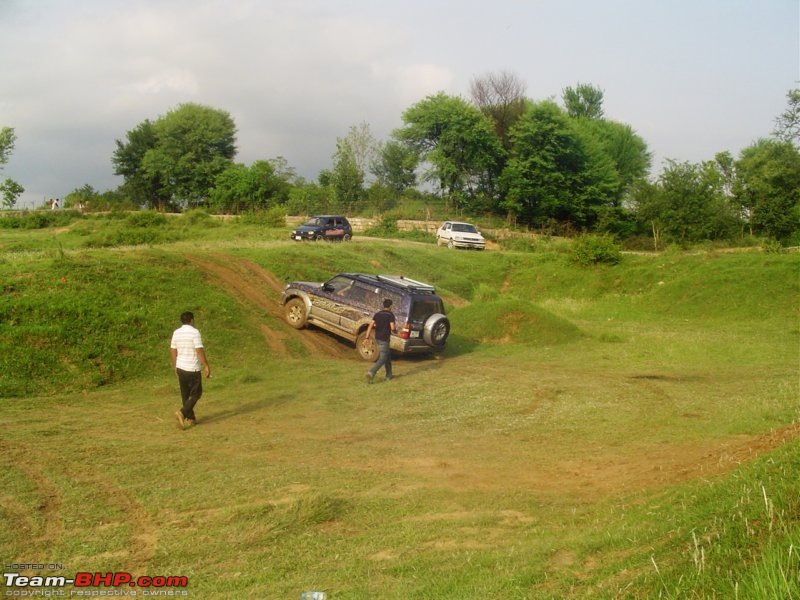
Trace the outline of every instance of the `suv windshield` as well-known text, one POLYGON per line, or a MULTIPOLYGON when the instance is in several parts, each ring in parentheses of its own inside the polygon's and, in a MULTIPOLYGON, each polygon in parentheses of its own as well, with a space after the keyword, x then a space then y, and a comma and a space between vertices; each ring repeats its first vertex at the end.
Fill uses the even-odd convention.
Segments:
POLYGON ((467 224, 455 224, 451 227, 453 231, 460 232, 477 233, 476 229, 473 225, 467 224))

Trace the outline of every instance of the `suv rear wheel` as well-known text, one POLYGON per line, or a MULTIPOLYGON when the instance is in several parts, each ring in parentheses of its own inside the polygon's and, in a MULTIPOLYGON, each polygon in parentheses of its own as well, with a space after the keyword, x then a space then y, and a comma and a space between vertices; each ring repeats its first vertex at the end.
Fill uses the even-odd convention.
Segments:
POLYGON ((430 316, 426 321, 423 328, 423 338, 427 344, 435 348, 440 348, 444 346, 450 331, 450 323, 448 318, 439 312, 430 316))
POLYGON ((285 316, 289 325, 297 329, 301 329, 305 327, 307 323, 307 313, 304 301, 300 298, 293 298, 285 304, 285 316))

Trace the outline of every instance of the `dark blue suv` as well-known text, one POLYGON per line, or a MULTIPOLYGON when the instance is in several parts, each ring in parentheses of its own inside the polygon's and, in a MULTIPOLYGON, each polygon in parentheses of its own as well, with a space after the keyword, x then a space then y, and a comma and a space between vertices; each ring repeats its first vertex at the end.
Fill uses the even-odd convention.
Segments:
POLYGON ((297 241, 337 240, 348 241, 352 238, 352 228, 349 222, 344 216, 338 215, 321 215, 313 217, 303 224, 292 231, 291 238, 297 241))
POLYGON ((390 348, 399 353, 439 353, 444 349, 450 330, 450 323, 444 312, 443 302, 430 285, 401 276, 342 273, 323 283, 295 282, 288 284, 282 294, 281 303, 284 307, 286 320, 293 328, 301 329, 310 323, 355 343, 359 355, 366 360, 375 360, 377 348, 373 338, 366 338, 366 331, 375 313, 382 308, 384 298, 391 298, 398 332, 390 337, 390 348))

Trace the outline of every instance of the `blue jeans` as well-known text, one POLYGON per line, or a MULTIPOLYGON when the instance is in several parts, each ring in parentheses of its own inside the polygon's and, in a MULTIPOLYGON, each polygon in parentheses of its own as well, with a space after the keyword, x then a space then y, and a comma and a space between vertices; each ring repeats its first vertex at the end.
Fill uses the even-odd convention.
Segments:
POLYGON ((392 378, 392 371, 391 354, 389 341, 384 341, 376 340, 376 344, 378 348, 379 355, 377 360, 369 371, 370 375, 374 377, 377 372, 382 366, 385 367, 386 378, 392 378))

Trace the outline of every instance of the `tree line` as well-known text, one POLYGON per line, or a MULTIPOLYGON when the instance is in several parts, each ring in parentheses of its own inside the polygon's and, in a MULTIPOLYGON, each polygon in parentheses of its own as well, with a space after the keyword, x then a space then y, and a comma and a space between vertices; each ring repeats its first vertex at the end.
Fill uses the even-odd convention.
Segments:
POLYGON ((763 236, 798 245, 800 238, 800 89, 789 91, 787 110, 776 118, 773 134, 752 143, 736 157, 725 151, 700 164, 670 160, 657 177, 651 177, 651 155, 646 143, 630 125, 606 118, 603 107, 604 93, 599 87, 584 83, 562 89, 561 104, 553 99, 534 101, 526 96, 525 85, 514 74, 499 71, 472 79, 469 99, 440 93, 426 97, 402 112, 402 125, 383 143, 374 138, 367 123, 355 125, 337 141, 330 167, 321 172, 316 181, 304 181, 282 157, 256 161, 249 166, 236 162, 236 125, 228 112, 198 104, 184 104, 154 120, 144 120, 118 141, 110 162, 124 181, 116 191, 99 194, 87 185, 64 198, 67 204, 91 205, 101 200, 165 211, 201 207, 220 214, 280 208, 294 214, 335 211, 351 214, 382 213, 408 201, 435 197, 448 213, 471 216, 492 215, 512 224, 558 233, 577 231, 607 233, 620 237, 649 236, 656 245, 736 238, 744 235, 763 236))

